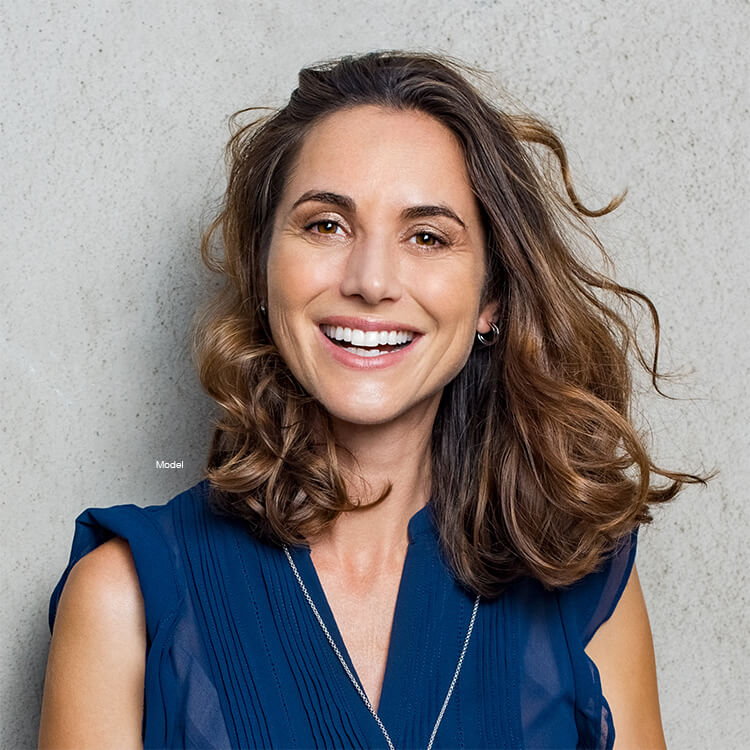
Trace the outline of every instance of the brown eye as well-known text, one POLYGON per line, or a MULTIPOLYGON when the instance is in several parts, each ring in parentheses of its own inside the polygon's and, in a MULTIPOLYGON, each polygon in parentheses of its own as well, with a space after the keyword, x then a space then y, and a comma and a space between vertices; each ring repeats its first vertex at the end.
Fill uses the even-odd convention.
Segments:
POLYGON ((422 231, 413 235, 421 240, 425 240, 425 242, 418 242, 419 245, 426 247, 436 247, 440 245, 447 245, 446 241, 431 232, 422 231))
POLYGON ((338 222, 331 220, 321 220, 310 223, 304 229, 309 230, 314 227, 318 228, 321 227, 326 227, 326 229, 322 231, 318 231, 315 233, 322 234, 335 234, 335 228, 339 226, 338 222), (332 229, 334 231, 328 231, 332 229))

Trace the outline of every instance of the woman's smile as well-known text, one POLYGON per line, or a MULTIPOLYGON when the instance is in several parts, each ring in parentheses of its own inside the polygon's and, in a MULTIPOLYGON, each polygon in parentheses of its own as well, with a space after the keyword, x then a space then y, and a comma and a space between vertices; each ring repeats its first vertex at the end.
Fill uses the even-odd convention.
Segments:
POLYGON ((320 329, 323 336, 323 344, 329 354, 338 362, 347 367, 368 369, 390 367, 403 362, 408 353, 413 352, 417 341, 422 335, 406 331, 381 329, 365 331, 361 329, 321 324, 320 329))

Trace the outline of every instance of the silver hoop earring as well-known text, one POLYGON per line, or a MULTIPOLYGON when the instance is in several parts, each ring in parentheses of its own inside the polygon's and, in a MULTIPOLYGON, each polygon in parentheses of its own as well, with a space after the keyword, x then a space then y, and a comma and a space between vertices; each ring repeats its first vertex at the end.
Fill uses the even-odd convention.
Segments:
POLYGON ((264 316, 267 314, 267 310, 265 304, 263 303, 261 303, 260 308, 261 312, 264 316))
POLYGON ((491 322, 490 325, 493 335, 490 339, 486 339, 482 333, 477 332, 476 336, 480 343, 486 346, 490 346, 496 343, 499 337, 499 327, 493 322, 491 322))

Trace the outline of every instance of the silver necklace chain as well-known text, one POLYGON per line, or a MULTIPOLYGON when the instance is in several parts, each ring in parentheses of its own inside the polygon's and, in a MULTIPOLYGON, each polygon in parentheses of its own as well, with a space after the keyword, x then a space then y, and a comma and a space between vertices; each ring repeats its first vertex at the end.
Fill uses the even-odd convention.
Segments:
MULTIPOLYGON (((353 685, 380 728, 388 744, 389 750, 395 750, 390 737, 382 721, 372 706, 369 700, 352 673, 330 634, 304 584, 287 546, 283 545, 285 553, 304 595, 324 633, 328 641, 338 658, 353 685)), ((452 681, 433 729, 428 745, 426 750, 431 750, 438 728, 441 722, 457 681, 468 645, 473 629, 480 599, 478 594, 474 604, 472 615, 463 646, 452 681)))

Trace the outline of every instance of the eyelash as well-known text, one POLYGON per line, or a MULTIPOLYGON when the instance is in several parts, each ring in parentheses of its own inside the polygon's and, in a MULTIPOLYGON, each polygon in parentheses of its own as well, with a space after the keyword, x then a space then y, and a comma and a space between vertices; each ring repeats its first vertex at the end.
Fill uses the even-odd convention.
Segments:
MULTIPOLYGON (((445 247, 450 244, 448 240, 437 234, 431 231, 424 230, 415 232, 412 236, 425 235, 432 237, 438 243, 434 245, 418 245, 418 247, 422 247, 431 248, 441 246, 445 247)), ((308 232, 313 227, 318 225, 330 223, 340 227, 340 223, 334 220, 325 219, 311 222, 304 227, 308 232)), ((323 236, 334 236, 333 234, 329 235, 325 233, 317 233, 323 236)))

